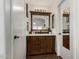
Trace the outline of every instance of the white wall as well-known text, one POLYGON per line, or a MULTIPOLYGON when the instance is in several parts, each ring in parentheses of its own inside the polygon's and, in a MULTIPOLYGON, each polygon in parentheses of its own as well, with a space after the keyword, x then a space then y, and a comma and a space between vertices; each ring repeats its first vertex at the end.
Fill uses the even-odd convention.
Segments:
POLYGON ((53 2, 51 1, 53 0, 42 0, 44 1, 38 0, 26 0, 26 2, 27 2, 32 6, 30 6, 32 10, 36 8, 42 9, 46 9, 50 11, 50 7, 53 2))
POLYGON ((4 5, 5 9, 4 8, 5 12, 5 35, 6 41, 5 39, 6 51, 6 59, 11 59, 11 39, 12 41, 11 36, 11 12, 10 14, 11 10, 10 11, 11 7, 11 1, 9 0, 5 0, 5 5, 4 3, 5 7, 4 5))
POLYGON ((0 59, 5 59, 5 55, 6 57, 5 52, 5 29, 4 31, 5 27, 4 20, 5 22, 4 15, 4 0, 0 0, 0 59))
POLYGON ((79 25, 78 27, 79 23, 79 2, 78 4, 79 0, 72 0, 73 4, 72 2, 72 13, 73 11, 72 16, 72 20, 73 18, 72 22, 73 26, 72 24, 73 28, 72 26, 73 31, 72 29, 73 33, 72 32, 73 35, 73 40, 74 48, 73 46, 74 55, 74 59, 79 59, 79 25))
POLYGON ((11 26, 9 25, 11 25, 10 12, 10 0, 0 0, 0 25, 1 23, 0 28, 0 59, 12 59, 10 58, 11 56, 11 26))
POLYGON ((76 53, 76 57, 75 55, 76 58, 74 59, 79 59, 79 25, 78 27, 79 23, 79 2, 78 4, 79 0, 76 0, 72 2, 74 3, 73 7, 74 6, 73 8, 75 8, 74 11, 74 15, 73 13, 74 19, 73 18, 74 23, 74 27, 72 28, 76 28, 72 31, 74 31, 74 41, 77 41, 73 43, 76 45, 74 45, 75 49, 74 49, 76 53), (76 47, 75 48, 75 46, 76 46, 76 47))

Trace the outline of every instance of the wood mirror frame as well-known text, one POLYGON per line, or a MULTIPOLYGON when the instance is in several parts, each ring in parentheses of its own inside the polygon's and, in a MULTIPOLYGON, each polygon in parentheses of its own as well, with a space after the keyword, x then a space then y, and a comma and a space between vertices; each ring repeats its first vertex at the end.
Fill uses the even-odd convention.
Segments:
MULTIPOLYGON (((31 15, 31 32, 32 34, 32 31, 35 31, 35 30, 33 30, 33 29, 32 26, 32 22, 33 18, 32 20, 33 16, 33 15, 37 15, 44 16, 48 16, 49 17, 48 21, 49 19, 49 23, 48 34, 50 31, 50 16, 51 12, 42 12, 30 11, 31 15)), ((36 30, 37 31, 38 31, 38 29, 36 30)))

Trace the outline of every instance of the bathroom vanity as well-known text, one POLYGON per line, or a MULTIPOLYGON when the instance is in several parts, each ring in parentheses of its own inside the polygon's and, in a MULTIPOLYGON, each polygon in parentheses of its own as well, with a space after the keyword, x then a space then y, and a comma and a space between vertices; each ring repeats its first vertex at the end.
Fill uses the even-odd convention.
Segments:
POLYGON ((40 12, 30 11, 31 15, 31 31, 29 32, 29 36, 28 34, 26 38, 27 42, 27 53, 25 54, 30 55, 35 55, 44 54, 48 54, 53 53, 51 54, 55 53, 55 42, 56 36, 52 34, 52 32, 50 28, 50 16, 51 12, 40 12))
POLYGON ((38 34, 36 35, 31 35, 27 36, 27 55, 35 55, 44 54, 48 54, 53 53, 51 54, 55 53, 55 42, 56 36, 55 35, 45 34, 40 34, 42 35, 38 34))

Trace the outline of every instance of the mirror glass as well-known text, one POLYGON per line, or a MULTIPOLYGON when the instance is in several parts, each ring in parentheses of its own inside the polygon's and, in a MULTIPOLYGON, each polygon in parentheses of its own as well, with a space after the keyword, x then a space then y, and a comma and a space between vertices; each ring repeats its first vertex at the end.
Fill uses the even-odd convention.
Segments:
POLYGON ((70 18, 69 20, 69 14, 63 14, 63 45, 66 49, 70 49, 70 27, 69 29, 70 25, 70 20, 69 22, 70 18), (66 34, 67 34, 67 35, 66 36, 66 34))
POLYGON ((63 14, 63 33, 69 33, 69 14, 63 14))
POLYGON ((32 20, 32 29, 35 30, 44 30, 49 28, 49 16, 36 15, 33 15, 32 20))

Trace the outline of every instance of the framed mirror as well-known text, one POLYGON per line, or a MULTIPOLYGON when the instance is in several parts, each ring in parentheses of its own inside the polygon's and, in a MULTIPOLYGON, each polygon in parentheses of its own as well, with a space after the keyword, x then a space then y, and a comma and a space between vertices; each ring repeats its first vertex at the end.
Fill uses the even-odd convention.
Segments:
POLYGON ((70 25, 69 16, 71 15, 67 14, 63 14, 63 35, 64 33, 63 38, 63 45, 65 48, 70 50, 70 33, 69 35, 70 31, 69 33, 70 29, 70 25), (66 34, 67 34, 67 35, 66 36, 66 34))
POLYGON ((48 33, 50 30, 50 13, 44 12, 37 12, 31 11, 31 30, 32 32, 43 33, 48 33))

